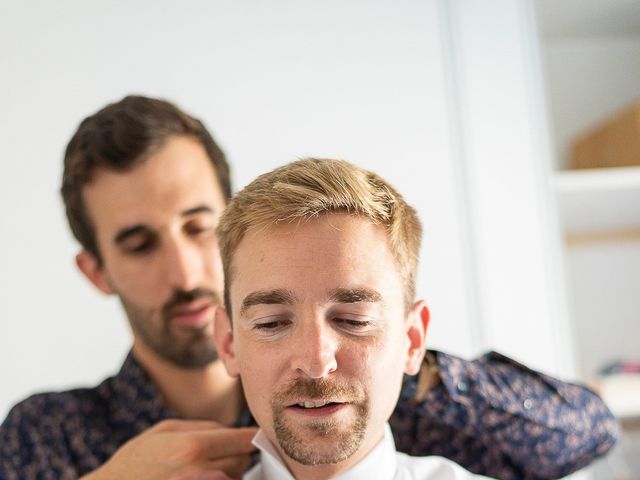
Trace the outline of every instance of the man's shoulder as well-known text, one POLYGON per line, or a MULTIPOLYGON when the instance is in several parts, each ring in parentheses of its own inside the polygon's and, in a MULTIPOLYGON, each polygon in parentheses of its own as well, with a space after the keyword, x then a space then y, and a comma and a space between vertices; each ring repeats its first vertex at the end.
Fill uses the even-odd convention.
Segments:
POLYGON ((64 391, 38 393, 30 396, 16 404, 10 411, 0 428, 0 432, 9 428, 23 428, 27 427, 44 428, 49 424, 57 424, 69 422, 78 416, 84 417, 88 415, 98 414, 107 407, 108 398, 105 394, 105 382, 97 386, 89 388, 77 388, 64 391))
POLYGON ((487 478, 472 473, 468 471, 451 461, 443 457, 436 456, 418 457, 410 456, 397 451, 398 473, 394 480, 477 480, 487 478))
POLYGON ((113 394, 111 379, 107 379, 95 387, 77 388, 64 391, 40 393, 32 395, 16 404, 11 410, 0 426, 0 478, 14 479, 23 478, 56 478, 65 479, 76 478, 95 468, 107 459, 113 452, 131 433, 127 425, 116 421, 117 412, 127 407, 113 408, 117 399, 113 394))
MULTIPOLYGON (((149 404, 155 407, 161 403, 143 370, 130 353, 118 373, 104 379, 97 385, 34 394, 16 404, 10 411, 0 428, 0 432, 9 428, 34 426, 41 427, 50 424, 64 425, 79 422, 99 423, 106 420, 110 415, 123 416, 123 422, 130 421, 141 412, 146 413, 136 402, 141 403, 144 408, 149 404)), ((152 413, 156 410, 163 410, 158 406, 152 413)))

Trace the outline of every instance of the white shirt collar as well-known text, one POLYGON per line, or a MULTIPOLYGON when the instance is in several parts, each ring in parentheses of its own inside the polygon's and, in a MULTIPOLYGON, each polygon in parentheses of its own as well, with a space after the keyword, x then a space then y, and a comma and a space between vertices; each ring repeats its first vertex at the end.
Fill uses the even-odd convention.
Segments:
MULTIPOLYGON (((394 478, 397 465, 397 461, 395 445, 389 425, 385 423, 384 437, 368 455, 358 463, 334 478, 338 480, 359 480, 367 478, 394 478)), ((263 431, 259 430, 252 442, 260 451, 260 462, 247 473, 244 479, 253 480, 295 480, 288 470, 274 446, 263 431)))

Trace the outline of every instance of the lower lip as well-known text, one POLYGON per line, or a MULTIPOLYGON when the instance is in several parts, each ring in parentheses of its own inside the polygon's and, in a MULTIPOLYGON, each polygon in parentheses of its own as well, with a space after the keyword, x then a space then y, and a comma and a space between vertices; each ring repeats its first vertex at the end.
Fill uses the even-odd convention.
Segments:
POLYGON ((213 306, 207 306, 207 307, 190 312, 175 314, 172 316, 172 320, 178 325, 182 327, 196 328, 205 326, 212 318, 213 306))
POLYGON ((295 414, 315 418, 320 418, 330 416, 335 414, 347 407, 348 404, 342 403, 336 403, 334 404, 330 404, 322 407, 316 408, 305 408, 297 406, 291 406, 286 409, 288 411, 295 414))

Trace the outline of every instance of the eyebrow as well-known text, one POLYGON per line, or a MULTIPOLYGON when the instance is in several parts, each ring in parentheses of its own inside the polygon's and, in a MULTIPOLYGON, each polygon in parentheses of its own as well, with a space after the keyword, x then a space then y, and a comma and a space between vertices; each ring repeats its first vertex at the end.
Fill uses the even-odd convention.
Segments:
POLYGON ((330 292, 329 300, 330 302, 339 303, 352 303, 367 302, 374 303, 383 301, 380 293, 373 289, 372 288, 338 288, 330 292))
MULTIPOLYGON (((121 244, 129 238, 135 235, 152 231, 151 227, 145 224, 137 224, 119 231, 116 235, 113 240, 116 245, 121 244)), ((180 217, 187 217, 202 213, 214 214, 214 210, 210 207, 206 205, 200 205, 186 210, 181 213, 180 217)))
POLYGON ((292 305, 295 303, 296 299, 295 295, 291 291, 283 289, 277 289, 273 290, 265 290, 252 292, 244 298, 241 305, 240 313, 241 317, 250 307, 257 305, 273 304, 292 305))
POLYGON ((208 213, 213 214, 214 212, 213 208, 210 207, 206 205, 200 205, 198 206, 197 206, 182 212, 181 216, 184 217, 193 215, 201 213, 208 213))

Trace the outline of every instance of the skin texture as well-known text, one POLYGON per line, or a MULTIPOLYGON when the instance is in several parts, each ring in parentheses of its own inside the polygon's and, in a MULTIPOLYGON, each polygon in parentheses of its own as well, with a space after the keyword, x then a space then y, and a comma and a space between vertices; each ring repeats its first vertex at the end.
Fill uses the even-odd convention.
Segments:
POLYGON ((243 405, 242 393, 237 381, 229 377, 217 356, 213 336, 214 318, 223 292, 223 277, 215 230, 225 203, 212 167, 202 146, 190 137, 172 137, 146 160, 128 172, 97 171, 83 192, 96 233, 103 262, 99 263, 89 252, 81 251, 76 258, 79 269, 103 293, 117 295, 125 308, 134 338, 133 352, 161 393, 167 405, 183 419, 209 419, 215 422, 191 422, 187 420, 163 422, 126 443, 99 469, 87 477, 96 480, 118 478, 124 479, 205 478, 192 475, 227 475, 235 479, 249 464, 250 441, 256 429, 235 430, 228 428, 236 420, 243 405))
POLYGON ((101 268, 88 252, 81 252, 77 259, 81 269, 99 289, 108 294, 114 293, 119 296, 131 322, 135 339, 152 348, 156 354, 175 362, 180 356, 203 357, 203 365, 215 358, 212 330, 215 306, 220 303, 223 281, 214 228, 226 203, 216 185, 215 175, 203 148, 191 138, 178 137, 171 140, 147 161, 127 173, 97 170, 94 181, 83 190, 90 216, 94 223, 99 247, 103 260, 101 268))
POLYGON ((256 429, 227 429, 214 422, 196 421, 167 420, 160 423, 128 442, 115 453, 111 460, 99 469, 83 478, 87 480, 126 478, 165 480, 213 480, 233 478, 240 478, 251 462, 247 454, 253 449, 251 441, 256 429))
POLYGON ((303 223, 253 228, 241 241, 233 256, 230 284, 231 304, 235 314, 231 324, 222 308, 218 311, 215 330, 219 353, 231 375, 241 379, 251 411, 296 478, 329 478, 357 463, 382 440, 384 426, 397 402, 403 373, 417 374, 423 357, 429 315, 424 301, 416 302, 409 312, 405 311, 402 283, 383 228, 363 218, 339 214, 330 214, 303 223), (311 410, 300 408, 297 404, 304 402, 329 401, 332 405, 311 410))

